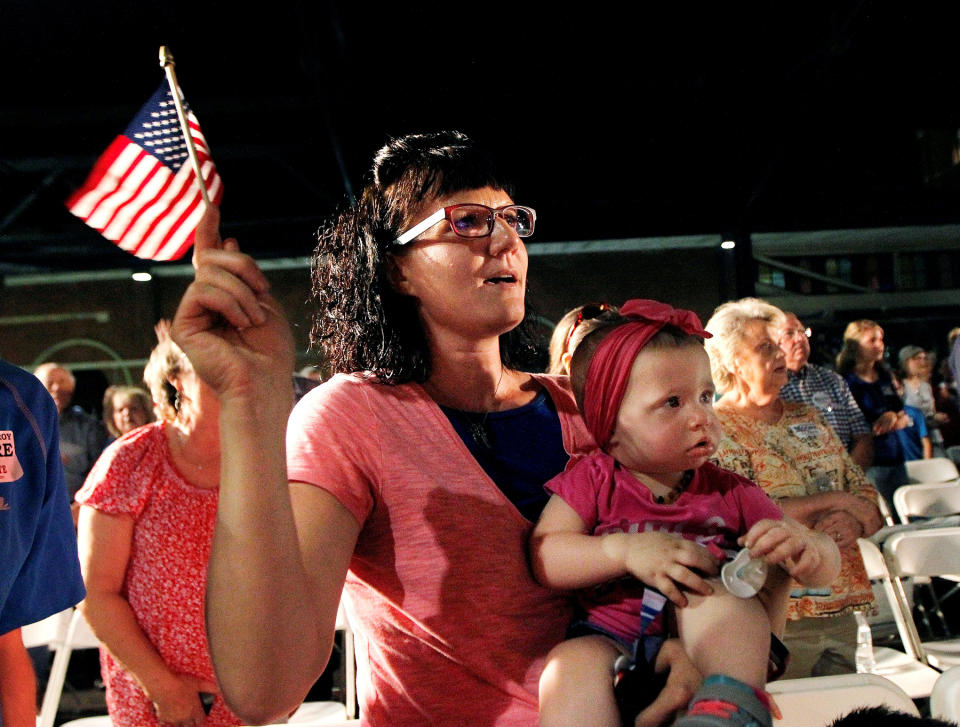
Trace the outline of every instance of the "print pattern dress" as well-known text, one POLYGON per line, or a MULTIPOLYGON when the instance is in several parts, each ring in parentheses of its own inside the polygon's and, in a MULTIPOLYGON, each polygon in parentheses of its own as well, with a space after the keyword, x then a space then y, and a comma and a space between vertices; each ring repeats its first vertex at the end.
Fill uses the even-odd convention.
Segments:
MULTIPOLYGON (((172 671, 215 682, 205 630, 204 603, 208 563, 217 510, 218 490, 197 488, 185 480, 173 464, 164 433, 163 421, 133 430, 113 443, 95 464, 76 500, 105 514, 132 517, 134 524, 129 560, 121 594, 129 601, 139 626, 172 671)), ((151 703, 135 679, 102 646, 101 667, 110 717, 116 727, 143 727, 160 724, 151 703)), ((228 727, 242 722, 232 714, 221 698, 217 697, 202 727, 228 727)))
MULTIPOLYGON (((724 434, 714 458, 718 465, 753 480, 776 502, 789 498, 812 495, 831 490, 845 491, 877 503, 877 493, 862 471, 853 461, 832 428, 814 407, 801 403, 783 401, 784 413, 778 422, 770 424, 722 407, 716 409, 724 434)), ((873 594, 858 547, 854 545, 841 551, 841 572, 830 588, 805 588, 795 583, 788 611, 788 619, 835 616, 872 608, 873 594)))

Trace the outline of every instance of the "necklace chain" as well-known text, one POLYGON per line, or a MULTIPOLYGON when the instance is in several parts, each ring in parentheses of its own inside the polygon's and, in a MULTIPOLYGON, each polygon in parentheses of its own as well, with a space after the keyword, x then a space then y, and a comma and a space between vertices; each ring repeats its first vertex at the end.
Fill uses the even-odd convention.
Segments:
POLYGON ((693 478, 694 470, 685 470, 678 488, 665 495, 654 495, 654 501, 658 504, 671 504, 677 501, 689 485, 693 478))
MULTIPOLYGON (((464 411, 462 413, 466 419, 474 442, 488 452, 492 452, 493 446, 490 437, 491 433, 487 426, 487 422, 490 412, 489 408, 481 413, 476 413, 464 411)), ((496 406, 497 396, 504 374, 504 368, 501 364, 501 371, 494 391, 493 400, 493 405, 496 406)))

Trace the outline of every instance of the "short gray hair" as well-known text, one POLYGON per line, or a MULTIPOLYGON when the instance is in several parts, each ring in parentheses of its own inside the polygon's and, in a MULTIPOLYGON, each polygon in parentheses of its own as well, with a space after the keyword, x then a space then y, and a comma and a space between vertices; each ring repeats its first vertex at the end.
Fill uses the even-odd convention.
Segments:
POLYGON ((705 340, 704 344, 710 359, 713 381, 719 391, 724 392, 732 388, 735 380, 734 367, 735 354, 742 343, 745 325, 750 321, 759 320, 771 327, 781 327, 785 321, 784 313, 778 308, 761 299, 750 297, 724 303, 717 307, 705 327, 714 337, 705 340))

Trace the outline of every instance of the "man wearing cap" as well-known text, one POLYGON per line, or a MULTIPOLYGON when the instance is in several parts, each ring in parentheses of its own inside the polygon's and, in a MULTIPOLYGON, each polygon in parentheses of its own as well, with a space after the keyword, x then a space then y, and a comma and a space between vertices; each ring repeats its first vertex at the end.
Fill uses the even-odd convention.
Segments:
POLYGON ((801 402, 813 405, 820 411, 845 444, 853 459, 864 471, 873 461, 873 442, 870 428, 844 379, 831 370, 808 363, 811 350, 806 329, 795 314, 785 311, 783 321, 777 332, 778 344, 784 352, 788 374, 788 381, 779 394, 784 400, 801 402))
POLYGON ((933 363, 932 355, 919 346, 907 345, 900 349, 898 355, 903 391, 902 396, 904 403, 922 412, 932 445, 937 456, 943 456, 943 437, 939 425, 949 419, 947 415, 936 411, 933 391, 930 381, 933 363))

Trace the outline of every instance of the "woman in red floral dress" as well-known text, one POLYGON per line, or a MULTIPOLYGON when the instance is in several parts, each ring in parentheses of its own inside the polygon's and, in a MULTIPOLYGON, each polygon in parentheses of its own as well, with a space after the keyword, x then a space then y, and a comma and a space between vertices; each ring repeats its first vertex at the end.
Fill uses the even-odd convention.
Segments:
POLYGON ((79 528, 81 562, 88 593, 82 609, 101 643, 101 665, 111 719, 117 727, 141 727, 161 724, 224 727, 241 723, 219 697, 205 634, 204 599, 207 566, 217 509, 219 474, 219 405, 213 393, 198 379, 184 353, 158 328, 160 339, 144 372, 162 419, 127 433, 110 446, 96 463, 77 499, 82 505, 79 528))

